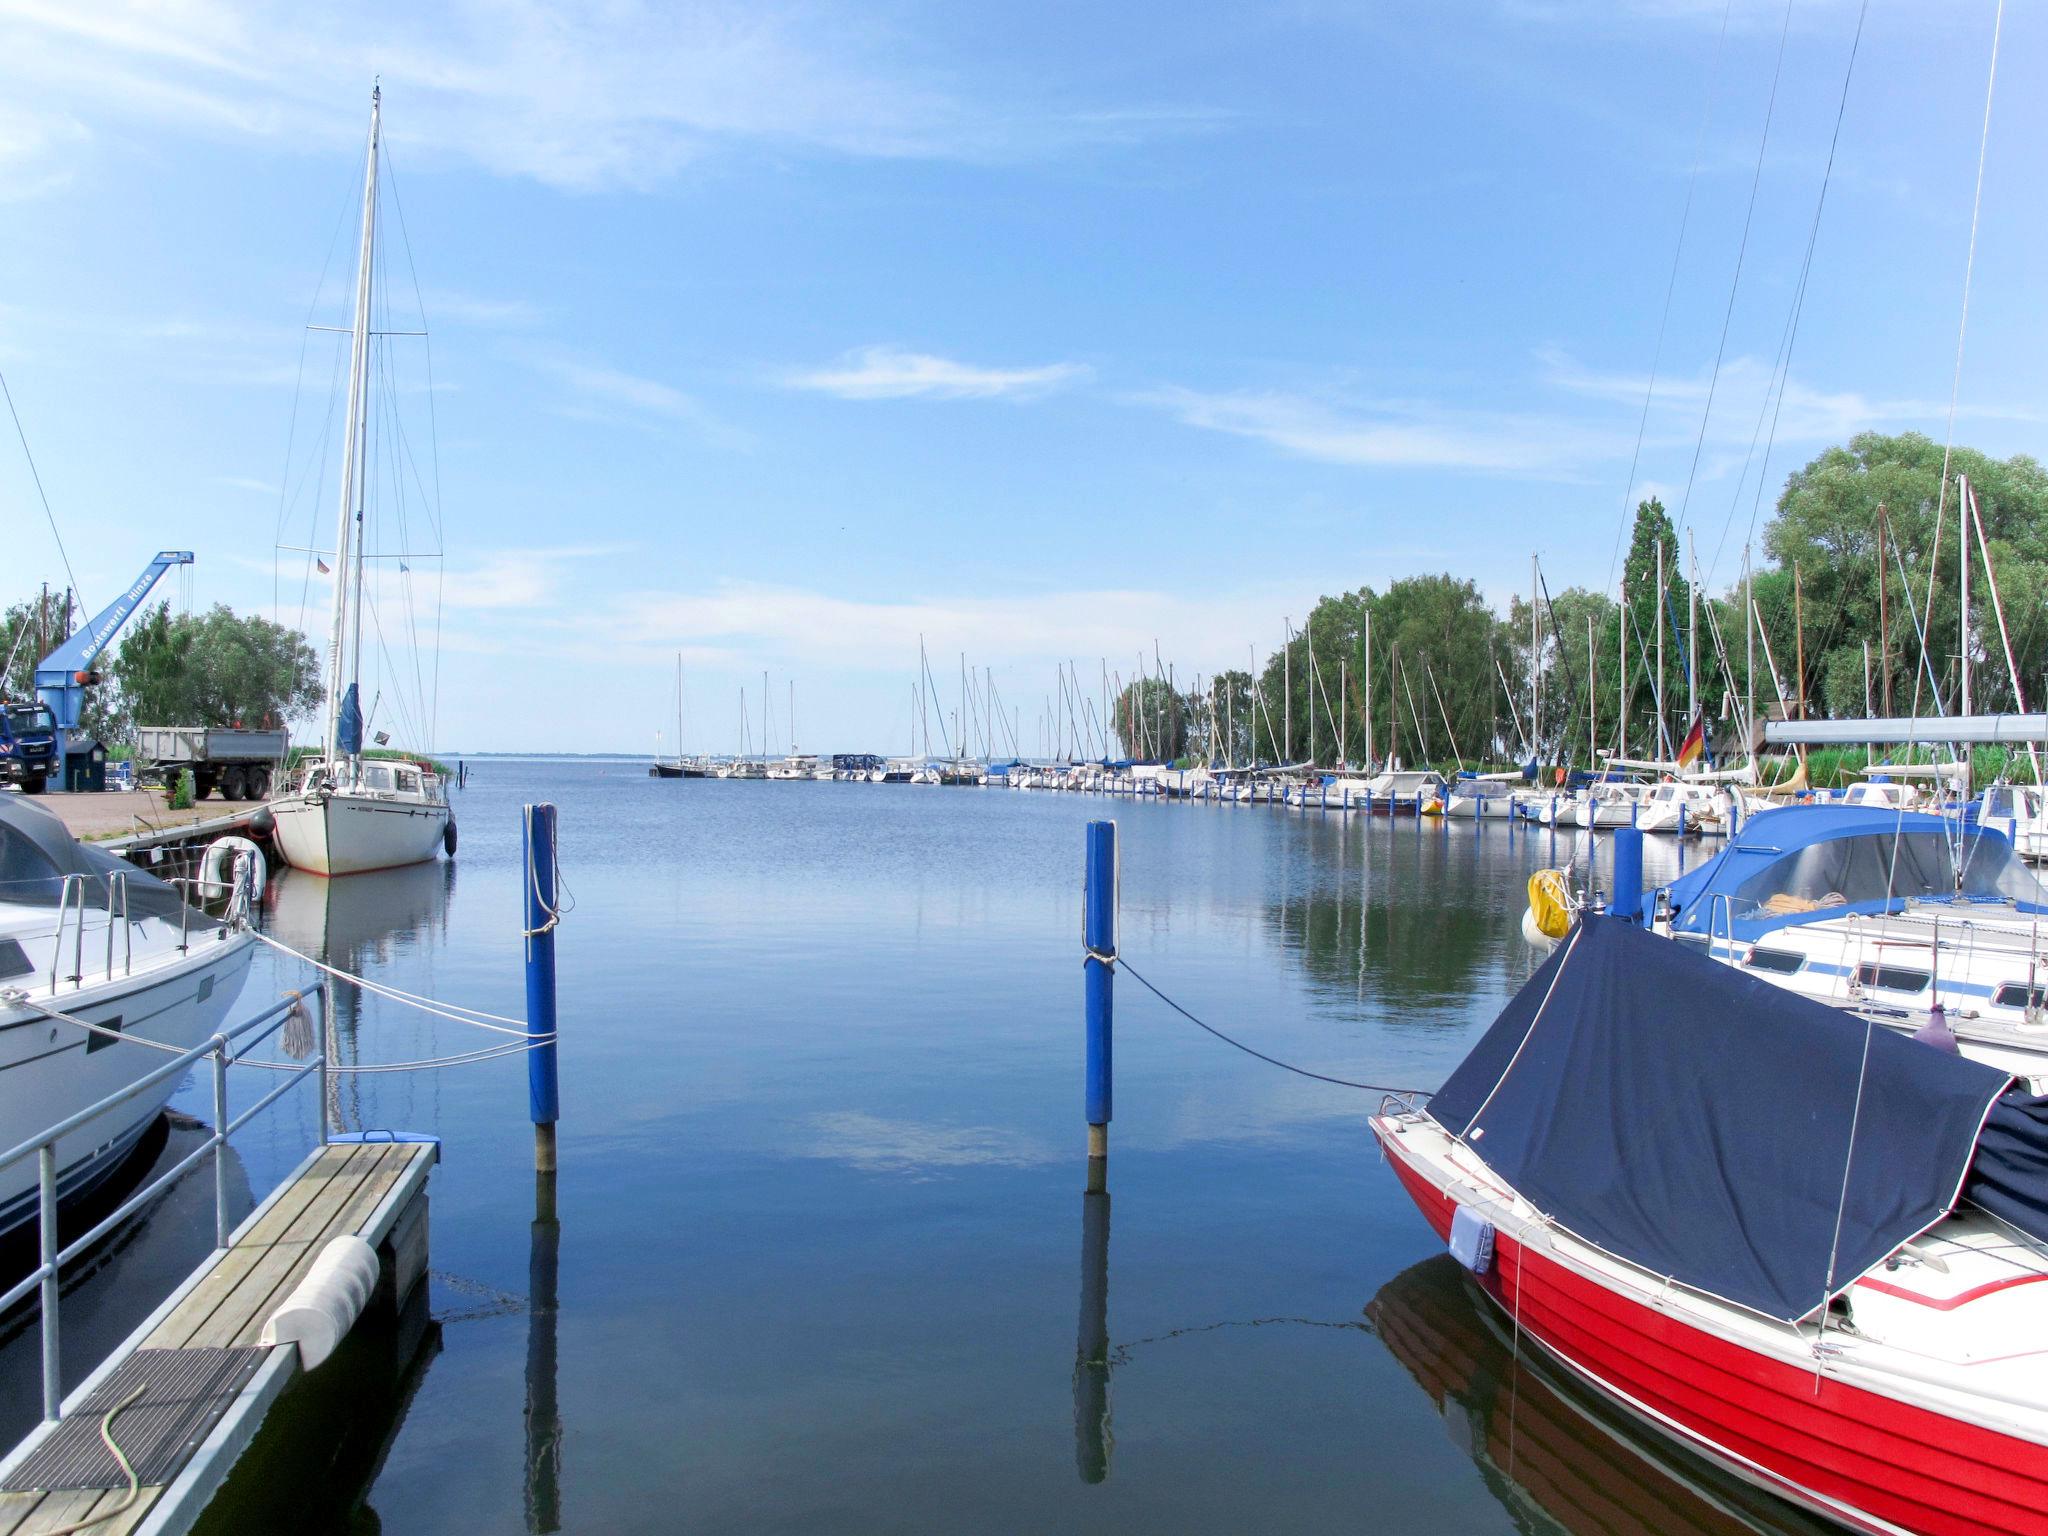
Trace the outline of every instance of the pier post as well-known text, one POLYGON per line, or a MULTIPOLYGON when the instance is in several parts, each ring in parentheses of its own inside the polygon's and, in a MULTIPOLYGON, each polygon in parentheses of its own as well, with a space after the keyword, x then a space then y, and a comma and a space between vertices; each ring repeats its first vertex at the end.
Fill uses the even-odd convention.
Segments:
POLYGON ((525 976, 528 1036, 548 1039, 528 1049, 530 1114, 535 1130, 535 1166, 537 1173, 555 1173, 557 1165, 556 1134, 559 1106, 555 1036, 557 1021, 554 931, 559 915, 556 857, 556 808, 550 803, 526 805, 523 816, 525 976))
POLYGON ((1088 1126, 1089 1188, 1103 1188, 1113 1096, 1113 965, 1117 942, 1118 862, 1116 822, 1094 820, 1086 825, 1086 856, 1084 896, 1084 1001, 1086 1025, 1086 1074, 1085 1107, 1088 1126))
POLYGON ((1639 920, 1642 894, 1642 866, 1643 834, 1637 827, 1618 828, 1613 835, 1613 864, 1610 914, 1631 921, 1639 920))

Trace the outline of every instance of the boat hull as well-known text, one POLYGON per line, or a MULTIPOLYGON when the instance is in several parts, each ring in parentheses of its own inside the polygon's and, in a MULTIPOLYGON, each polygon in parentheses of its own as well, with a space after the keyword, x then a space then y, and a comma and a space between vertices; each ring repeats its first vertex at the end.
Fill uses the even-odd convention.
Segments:
MULTIPOLYGON (((116 1092, 161 1064, 160 1053, 92 1035, 24 1008, 0 1008, 0 1124, 11 1146, 116 1092)), ((68 1015, 185 1050, 218 1031, 242 990, 255 948, 252 936, 239 933, 195 942, 192 959, 169 974, 131 976, 61 994, 52 1003, 68 1015)), ((56 1143, 60 1201, 74 1200, 115 1170, 180 1084, 172 1077, 99 1115, 56 1143)), ((38 1210, 38 1163, 33 1156, 0 1171, 0 1234, 33 1220, 38 1210)))
POLYGON ((338 792, 312 794, 274 802, 269 807, 275 819, 274 837, 281 854, 292 868, 329 877, 426 862, 434 858, 443 844, 450 813, 446 803, 414 802, 338 792))
MULTIPOLYGON (((1535 1342, 1570 1372, 1653 1430, 1673 1437, 1728 1471, 1854 1530, 1896 1536, 2048 1536, 2048 1448, 1845 1382, 1829 1372, 1750 1349, 1648 1301, 1638 1301, 1503 1231, 1497 1231, 1491 1268, 1477 1283, 1508 1314, 1519 1335, 1535 1342)), ((1438 1236, 1447 1241, 1458 1200, 1422 1160, 1410 1157, 1383 1117, 1370 1122, 1401 1183, 1438 1236)))

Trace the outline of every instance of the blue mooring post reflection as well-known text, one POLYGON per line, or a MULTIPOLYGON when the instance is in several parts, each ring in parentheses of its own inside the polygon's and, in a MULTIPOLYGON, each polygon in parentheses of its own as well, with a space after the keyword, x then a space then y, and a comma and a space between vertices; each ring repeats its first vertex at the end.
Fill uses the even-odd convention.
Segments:
POLYGON ((530 1230, 528 1331, 525 1383, 525 1472, 524 1495, 525 1527, 530 1536, 547 1536, 560 1530, 560 1461, 562 1432, 557 1394, 557 1286, 560 1230, 556 1207, 556 1176, 552 1171, 536 1174, 535 1215, 530 1230))
MULTIPOLYGON (((1073 1384, 1077 1468, 1082 1482, 1097 1485, 1107 1478, 1113 1439, 1111 1423, 1109 1344, 1107 1320, 1108 1260, 1107 1254, 1110 1228, 1110 1194, 1105 1188, 1091 1187, 1083 1194, 1080 1306, 1073 1384)), ((1091 1159, 1091 1186, 1100 1160, 1091 1159)))

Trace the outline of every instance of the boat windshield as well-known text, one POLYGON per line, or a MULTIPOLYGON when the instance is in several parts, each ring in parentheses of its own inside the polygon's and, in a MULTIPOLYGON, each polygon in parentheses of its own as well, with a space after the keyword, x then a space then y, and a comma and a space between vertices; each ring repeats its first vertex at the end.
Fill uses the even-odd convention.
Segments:
POLYGON ((1964 844, 1960 868, 1950 839, 1939 831, 1913 831, 1836 838, 1811 844, 1778 859, 1737 887, 1733 900, 1735 920, 1774 918, 1838 907, 1875 908, 1903 899, 2006 901, 2048 907, 2048 893, 2001 837, 1975 837, 1964 844))

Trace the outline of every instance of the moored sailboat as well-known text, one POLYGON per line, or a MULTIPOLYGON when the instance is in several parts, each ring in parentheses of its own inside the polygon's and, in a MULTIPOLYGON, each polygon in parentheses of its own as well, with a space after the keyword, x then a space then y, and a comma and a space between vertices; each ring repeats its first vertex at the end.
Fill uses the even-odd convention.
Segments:
POLYGON ((422 762, 365 759, 363 752, 364 719, 360 699, 367 473, 368 406, 373 320, 381 91, 373 89, 355 297, 341 475, 341 491, 326 671, 327 714, 322 754, 300 765, 290 793, 269 803, 278 850, 293 868, 323 875, 342 875, 427 861, 442 847, 454 854, 455 831, 443 784, 432 767, 422 762))

